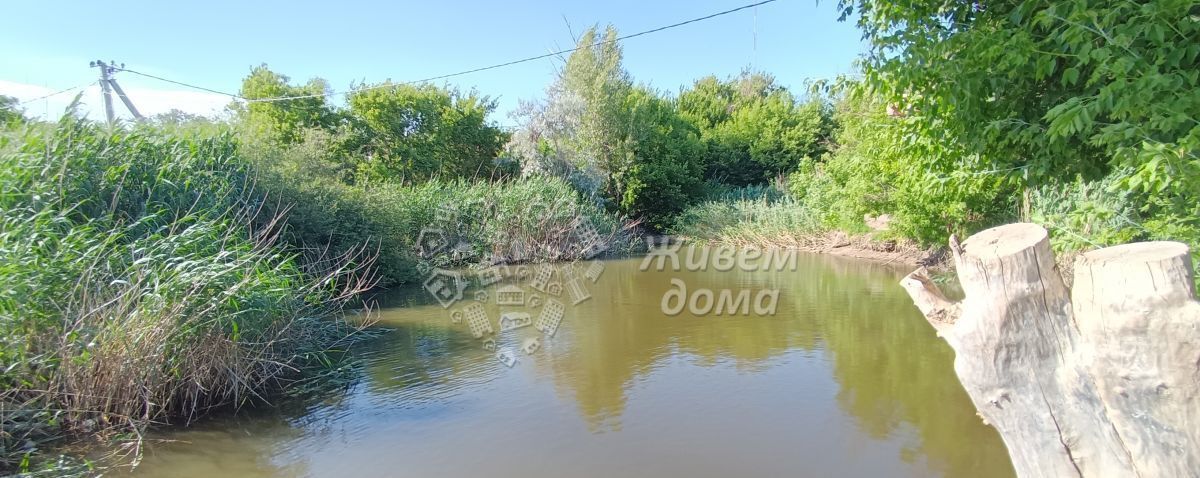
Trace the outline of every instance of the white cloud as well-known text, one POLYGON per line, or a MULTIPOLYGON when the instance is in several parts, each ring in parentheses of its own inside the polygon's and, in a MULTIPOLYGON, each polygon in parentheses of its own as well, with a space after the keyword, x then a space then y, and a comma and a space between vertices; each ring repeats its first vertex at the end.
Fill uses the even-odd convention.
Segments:
MULTIPOLYGON (((122 87, 139 112, 146 117, 176 109, 195 114, 209 116, 218 116, 231 101, 229 97, 211 93, 182 90, 166 90, 146 88, 135 85, 128 86, 123 83, 122 87)), ((92 119, 104 119, 104 113, 100 87, 94 83, 86 87, 28 103, 21 106, 28 116, 55 119, 63 113, 76 94, 82 91, 80 111, 92 119)), ((24 102, 58 91, 58 89, 22 83, 0 80, 0 94, 15 97, 24 102)), ((132 117, 114 92, 114 111, 119 118, 128 118, 132 117)))

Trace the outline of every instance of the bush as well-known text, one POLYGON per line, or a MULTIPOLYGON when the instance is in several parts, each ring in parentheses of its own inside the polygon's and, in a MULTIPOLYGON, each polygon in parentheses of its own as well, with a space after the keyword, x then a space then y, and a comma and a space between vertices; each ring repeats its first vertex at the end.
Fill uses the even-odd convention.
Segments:
POLYGON ((458 250, 458 260, 447 255, 439 265, 465 264, 471 258, 490 256, 516 262, 581 259, 586 245, 571 242, 568 232, 581 222, 590 223, 611 251, 627 250, 633 226, 586 200, 562 179, 539 175, 510 181, 435 180, 412 185, 389 183, 350 185, 338 181, 322 142, 281 146, 270 143, 250 142, 245 147, 259 170, 258 184, 271 200, 265 205, 268 212, 286 217, 285 239, 300 251, 320 251, 338 255, 364 247, 377 255, 375 264, 383 287, 421 280, 417 242, 423 230, 441 230, 458 250))
POLYGON ((508 139, 508 134, 486 119, 495 109, 495 101, 472 92, 462 93, 454 89, 441 88, 431 85, 389 84, 361 85, 349 94, 347 115, 350 131, 342 145, 348 160, 357 163, 359 182, 373 181, 413 183, 435 178, 490 178, 496 171, 495 159, 508 139))
MULTIPOLYGON (((1200 245, 1200 227, 1196 223, 1196 217, 1180 220, 1169 215, 1155 214, 1140 205, 1139 195, 1121 187, 1122 179, 1130 174, 1126 171, 1118 171, 1098 181, 1090 181, 1080 178, 1070 182, 1042 186, 1032 191, 1031 198, 1032 221, 1045 226, 1051 233, 1051 242, 1056 251, 1075 252, 1139 241, 1156 240, 1171 240, 1200 245)), ((1200 249, 1192 247, 1193 262, 1200 263, 1200 249)), ((1200 288, 1200 276, 1196 285, 1200 288)))
POLYGON ((804 157, 818 157, 825 152, 832 124, 827 106, 820 100, 799 103, 790 91, 776 83, 771 75, 746 71, 737 77, 723 81, 711 76, 699 79, 689 88, 680 92, 677 102, 679 113, 699 128, 705 149, 703 161, 707 179, 738 186, 761 184, 793 171, 804 157))
POLYGON ((703 148, 695 128, 680 116, 670 103, 658 97, 654 92, 637 87, 627 99, 632 119, 631 135, 635 148, 632 164, 624 174, 626 185, 619 205, 622 212, 642 220, 653 229, 661 230, 668 226, 673 217, 700 197, 703 191, 701 155, 703 148))
POLYGON ((923 143, 907 143, 902 124, 920 119, 889 116, 885 105, 866 90, 850 89, 838 104, 835 118, 838 124, 833 152, 816 161, 806 160, 790 178, 792 195, 822 212, 821 222, 828 227, 850 231, 864 230, 863 215, 891 214, 893 218, 888 234, 915 240, 923 245, 943 245, 951 233, 963 235, 1011 219, 1016 213, 1017 181, 1020 170, 979 171, 970 164, 971 157, 965 154, 962 163, 952 165, 930 161, 922 155, 923 143))
POLYGON ((1020 170, 1014 180, 1024 191, 998 189, 1004 196, 981 195, 980 181, 949 185, 948 191, 962 198, 957 214, 970 220, 973 210, 989 217, 997 209, 985 207, 989 198, 1008 205, 1022 200, 1035 191, 1066 186, 1071 196, 1062 198, 1084 209, 1068 213, 1053 205, 1043 218, 1058 222, 1059 231, 1100 243, 1133 239, 1173 239, 1196 245, 1200 234, 1200 99, 1200 25, 1194 0, 1126 1, 990 2, 895 2, 871 0, 845 0, 838 3, 844 18, 855 18, 869 47, 862 63, 865 83, 906 119, 896 125, 900 131, 892 143, 919 152, 917 164, 945 177, 947 171, 969 171, 965 176, 982 177, 998 171, 1020 170), (1105 191, 1129 206, 1112 209, 1096 196, 1102 183, 1105 191), (1110 220, 1126 216, 1136 227, 1110 220))

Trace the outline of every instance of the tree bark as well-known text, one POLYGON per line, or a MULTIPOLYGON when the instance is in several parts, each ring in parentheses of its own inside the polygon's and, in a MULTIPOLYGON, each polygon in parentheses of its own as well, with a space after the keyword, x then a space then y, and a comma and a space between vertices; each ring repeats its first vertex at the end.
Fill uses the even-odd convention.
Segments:
POLYGON ((1001 433, 1019 477, 1200 476, 1200 305, 1195 300, 1188 246, 1172 242, 1146 242, 1107 248, 1083 254, 1075 264, 1074 291, 1069 290, 1056 269, 1046 230, 1034 224, 1022 223, 997 227, 976 234, 959 245, 953 237, 950 244, 965 297, 960 303, 947 300, 922 268, 905 277, 901 282, 927 319, 956 352, 955 371, 983 419, 1001 433))

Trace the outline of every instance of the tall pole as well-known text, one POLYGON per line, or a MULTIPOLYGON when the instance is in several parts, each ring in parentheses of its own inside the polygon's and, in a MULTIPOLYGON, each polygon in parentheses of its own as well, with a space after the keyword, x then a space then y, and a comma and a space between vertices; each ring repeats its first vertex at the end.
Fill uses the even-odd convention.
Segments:
POLYGON ((108 65, 102 61, 97 60, 92 63, 93 66, 99 67, 101 76, 100 83, 102 89, 106 118, 109 125, 113 124, 115 120, 110 83, 110 70, 108 65))
MULTIPOLYGON (((119 68, 113 64, 113 62, 106 63, 99 60, 90 62, 90 66, 99 68, 101 73, 100 84, 102 88, 106 117, 109 124, 113 124, 115 120, 114 110, 112 96, 112 92, 115 91, 123 103, 135 119, 140 120, 145 119, 136 108, 130 99, 112 76, 119 68)), ((120 64, 120 68, 124 68, 124 64, 120 64)))

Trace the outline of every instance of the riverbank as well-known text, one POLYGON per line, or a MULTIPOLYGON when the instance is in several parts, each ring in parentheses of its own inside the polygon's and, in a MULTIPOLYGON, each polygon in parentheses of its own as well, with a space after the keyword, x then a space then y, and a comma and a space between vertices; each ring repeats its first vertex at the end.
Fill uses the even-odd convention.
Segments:
POLYGON ((676 237, 692 241, 741 246, 774 247, 794 249, 815 253, 852 257, 887 264, 922 266, 939 269, 952 267, 945 247, 938 245, 925 245, 889 230, 886 217, 872 220, 870 226, 864 221, 851 231, 837 227, 824 218, 827 213, 773 186, 726 191, 712 196, 709 200, 687 208, 676 218, 674 226, 669 230, 676 237))
POLYGON ((281 243, 281 218, 262 214, 259 197, 250 186, 253 172, 237 158, 235 141, 230 136, 188 137, 146 128, 112 129, 68 116, 59 122, 6 131, 0 137, 1 274, 6 284, 0 291, 0 353, 5 367, 0 371, 1 471, 34 472, 48 468, 59 474, 61 462, 43 459, 42 451, 63 441, 83 437, 120 438, 136 441, 151 424, 188 423, 212 410, 265 403, 315 370, 331 367, 359 330, 343 320, 343 307, 376 282, 370 271, 372 257, 364 251, 304 262, 281 243))
POLYGON ((60 474, 89 471, 94 464, 74 458, 53 456, 64 444, 126 442, 128 455, 114 460, 118 465, 139 459, 141 438, 150 427, 188 425, 215 411, 257 406, 277 406, 302 389, 317 387, 343 368, 344 352, 363 336, 360 325, 347 322, 344 307, 359 305, 359 294, 380 286, 422 282, 422 266, 451 267, 490 257, 516 261, 572 260, 590 252, 585 237, 619 249, 632 246, 635 225, 580 199, 566 182, 551 178, 433 181, 416 184, 347 185, 304 169, 300 152, 264 147, 226 129, 186 130, 148 125, 108 127, 68 115, 57 123, 27 124, 0 132, 0 273, 6 284, 0 291, 0 360, 0 473, 60 474))
POLYGON ((243 138, 239 147, 259 176, 257 186, 269 200, 263 205, 268 213, 285 216, 287 231, 283 239, 298 249, 327 251, 336 256, 364 248, 374 253, 380 288, 423 282, 430 267, 456 267, 485 261, 526 262, 581 260, 590 247, 603 244, 605 249, 620 253, 636 246, 638 224, 606 210, 594 201, 585 200, 569 183, 559 178, 539 175, 490 179, 436 179, 414 183, 390 182, 347 184, 330 171, 322 149, 308 144, 288 145, 243 138))
MULTIPOLYGON (((579 303, 564 300, 565 314, 554 336, 546 336, 531 326, 496 333, 497 350, 512 346, 518 360, 510 369, 459 323, 419 285, 399 288, 382 297, 375 317, 389 332, 359 348, 364 373, 357 384, 308 408, 248 414, 157 434, 142 464, 128 477, 341 476, 350 460, 356 476, 563 476, 593 478, 613 476, 697 477, 702 476, 788 476, 797 472, 820 476, 894 476, 1013 478, 1006 451, 994 430, 982 423, 954 376, 952 351, 943 346, 897 283, 904 272, 857 260, 796 252, 794 267, 716 272, 720 256, 712 250, 700 270, 644 270, 642 257, 606 260, 597 281, 584 281, 591 298, 579 303), (715 315, 663 315, 659 305, 673 278, 716 290, 779 289, 779 305, 773 315, 715 315), (542 348, 530 354, 520 350, 525 338, 539 337, 542 348), (683 445, 689 450, 685 459, 666 459, 683 445), (714 386, 736 389, 740 393, 710 393, 714 386)), ((492 299, 479 304, 493 322, 504 312, 526 312, 537 318, 540 308, 498 305, 499 288, 520 282, 500 282, 484 288, 492 299)))
POLYGON ((754 240, 744 238, 736 240, 721 238, 680 237, 686 241, 705 242, 713 244, 724 244, 738 246, 752 246, 762 248, 777 248, 792 249, 819 254, 825 254, 863 259, 882 264, 920 266, 940 269, 952 267, 946 248, 932 247, 922 247, 914 242, 905 240, 883 240, 867 235, 851 235, 841 231, 827 231, 825 232, 801 233, 759 238, 754 240))

